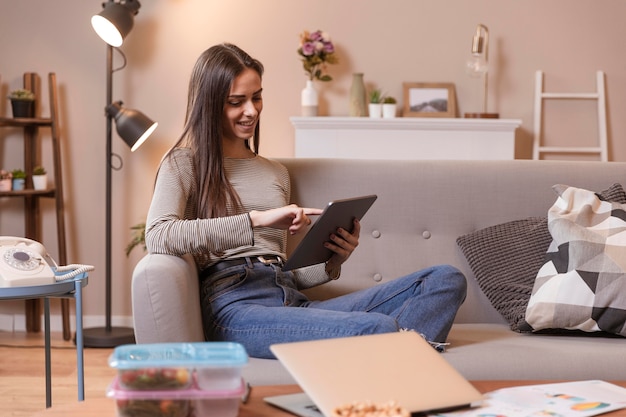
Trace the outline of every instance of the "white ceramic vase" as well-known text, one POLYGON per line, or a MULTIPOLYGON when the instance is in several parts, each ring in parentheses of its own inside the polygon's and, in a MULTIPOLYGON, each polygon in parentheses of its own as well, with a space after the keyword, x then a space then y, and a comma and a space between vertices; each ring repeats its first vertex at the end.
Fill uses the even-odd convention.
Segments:
POLYGON ((384 103, 382 106, 382 117, 385 118, 395 118, 397 113, 397 104, 393 103, 384 103))
POLYGON ((372 118, 381 118, 382 116, 382 106, 384 106, 380 103, 369 103, 368 107, 369 113, 369 117, 372 118))
POLYGON ((301 107, 302 111, 301 115, 307 117, 316 117, 318 114, 318 93, 312 80, 307 80, 305 88, 301 91, 301 107))
POLYGON ((33 184, 33 188, 36 190, 45 190, 47 187, 47 175, 45 174, 43 175, 34 175, 32 176, 33 184))

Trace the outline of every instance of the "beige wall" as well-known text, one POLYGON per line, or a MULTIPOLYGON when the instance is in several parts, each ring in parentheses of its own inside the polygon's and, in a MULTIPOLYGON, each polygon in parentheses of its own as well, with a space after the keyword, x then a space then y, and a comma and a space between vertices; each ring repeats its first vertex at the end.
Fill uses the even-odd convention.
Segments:
MULTIPOLYGON (((140 150, 131 155, 123 142, 115 137, 114 150, 124 159, 124 168, 114 173, 114 228, 113 233, 114 323, 121 322, 131 314, 129 291, 132 268, 142 254, 138 249, 128 259, 123 252, 130 237, 130 225, 143 221, 149 205, 153 177, 161 156, 178 136, 183 122, 188 76, 195 59, 207 46, 224 41, 236 43, 265 63, 262 154, 273 157, 292 157, 294 133, 288 117, 300 114, 299 97, 305 81, 297 55, 298 35, 304 29, 324 29, 333 36, 341 63, 329 68, 335 80, 320 87, 323 115, 348 115, 348 93, 352 72, 364 72, 366 82, 401 98, 403 81, 452 82, 456 87, 459 114, 480 109, 480 98, 476 96, 476 82, 463 72, 476 24, 483 23, 490 28, 490 111, 498 111, 502 118, 518 118, 524 122, 518 133, 518 158, 531 157, 534 73, 538 68, 546 72, 546 89, 553 91, 594 91, 596 70, 606 71, 610 153, 612 160, 626 161, 626 144, 621 140, 626 131, 626 77, 626 54, 621 46, 626 38, 626 2, 619 0, 503 0, 457 0, 437 1, 415 0, 319 0, 313 3, 296 0, 241 0, 236 2, 209 0, 144 0, 133 30, 122 48, 129 64, 115 75, 115 99, 122 99, 127 107, 140 109, 160 123, 158 130, 140 150)), ((104 228, 105 124, 103 109, 105 100, 105 46, 90 28, 90 17, 101 10, 101 1, 71 0, 56 1, 26 0, 0 0, 0 93, 19 87, 23 71, 56 72, 60 86, 69 261, 96 265, 85 294, 86 325, 101 325, 104 308, 104 228)), ((581 144, 594 140, 597 124, 592 103, 551 104, 545 119, 550 144, 581 144)), ((10 131, 2 130, 4 146, 0 148, 1 168, 16 169, 21 161, 21 141, 10 131)), ((23 234, 17 201, 1 201, 0 235, 23 234)), ((46 214, 44 242, 56 255, 53 216, 46 214)), ((22 302, 0 304, 0 326, 14 312, 22 312, 22 302)), ((0 100, 0 114, 9 115, 8 100, 0 100)), ((42 114, 50 114, 46 104, 42 114)))

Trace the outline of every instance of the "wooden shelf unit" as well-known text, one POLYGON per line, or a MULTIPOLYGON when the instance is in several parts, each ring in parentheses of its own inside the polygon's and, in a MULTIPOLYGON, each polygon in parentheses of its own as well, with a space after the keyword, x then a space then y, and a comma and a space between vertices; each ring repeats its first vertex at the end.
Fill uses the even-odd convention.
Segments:
MULTIPOLYGON (((50 118, 36 116, 32 118, 0 118, 0 127, 23 128, 24 150, 24 170, 27 174, 25 190, 0 192, 0 198, 22 198, 24 202, 25 237, 41 242, 41 231, 40 198, 55 198, 58 253, 57 262, 61 265, 67 265, 64 205, 59 126, 58 119, 58 93, 55 73, 48 73, 48 92, 50 108, 50 118), (32 173, 35 166, 40 165, 41 145, 39 138, 39 128, 51 128, 51 145, 55 186, 42 190, 33 190, 32 173)), ((39 332, 41 328, 41 300, 26 300, 26 331, 31 332, 39 332)), ((26 72, 23 77, 24 88, 33 91, 37 100, 41 100, 40 87, 40 78, 36 73, 26 72)), ((64 340, 69 340, 71 336, 69 317, 69 299, 61 299, 63 335, 64 340)))

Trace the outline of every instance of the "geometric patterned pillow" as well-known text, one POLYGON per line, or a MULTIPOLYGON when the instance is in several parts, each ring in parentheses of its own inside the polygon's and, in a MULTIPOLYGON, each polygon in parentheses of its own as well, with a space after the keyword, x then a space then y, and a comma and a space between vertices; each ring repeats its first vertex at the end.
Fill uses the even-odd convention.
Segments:
POLYGON ((534 331, 553 329, 580 330, 586 332, 607 332, 626 337, 626 204, 602 200, 592 191, 556 184, 553 188, 559 196, 548 212, 548 228, 553 239, 546 255, 546 261, 537 274, 530 299, 526 310, 525 319, 534 331))

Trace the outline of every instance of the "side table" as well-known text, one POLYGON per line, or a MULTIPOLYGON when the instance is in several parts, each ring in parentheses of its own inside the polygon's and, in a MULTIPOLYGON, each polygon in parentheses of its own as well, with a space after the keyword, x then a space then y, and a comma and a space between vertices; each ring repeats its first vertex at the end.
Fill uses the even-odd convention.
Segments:
POLYGON ((44 323, 45 331, 44 335, 45 345, 45 369, 46 391, 46 408, 50 408, 52 404, 51 397, 51 354, 50 331, 50 298, 74 298, 76 306, 76 337, 78 388, 78 401, 84 401, 84 369, 83 346, 83 323, 82 300, 82 288, 87 285, 88 276, 87 272, 83 272, 75 277, 62 281, 47 285, 12 287, 6 287, 0 288, 0 300, 19 299, 30 299, 43 298, 44 302, 44 323))

